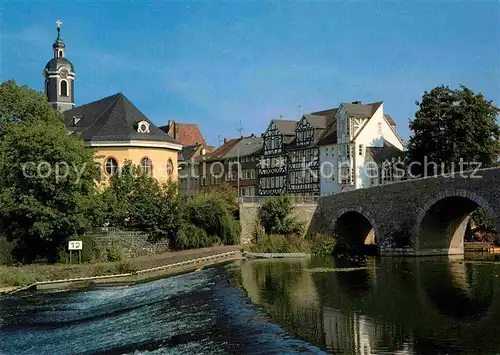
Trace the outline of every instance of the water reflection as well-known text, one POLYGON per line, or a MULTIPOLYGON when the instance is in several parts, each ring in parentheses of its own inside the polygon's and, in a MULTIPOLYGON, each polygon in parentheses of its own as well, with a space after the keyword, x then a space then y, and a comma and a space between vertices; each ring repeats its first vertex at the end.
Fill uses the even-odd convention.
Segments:
POLYGON ((438 354, 442 353, 481 354, 496 354, 500 352, 500 324, 494 320, 500 316, 500 264, 434 258, 401 260, 388 258, 357 261, 335 260, 330 258, 305 260, 254 260, 243 263, 241 270, 242 283, 253 302, 263 309, 273 320, 303 340, 337 354, 438 354))

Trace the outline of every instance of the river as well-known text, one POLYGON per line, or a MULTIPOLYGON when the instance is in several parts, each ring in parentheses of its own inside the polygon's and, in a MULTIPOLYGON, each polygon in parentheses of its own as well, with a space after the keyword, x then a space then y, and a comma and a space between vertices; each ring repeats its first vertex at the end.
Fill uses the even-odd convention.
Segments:
POLYGON ((288 354, 298 353, 325 354, 500 354, 500 262, 441 258, 417 258, 413 259, 373 258, 352 261, 328 258, 288 260, 255 260, 234 262, 230 264, 133 286, 102 287, 81 291, 41 292, 12 296, 0 296, 0 354, 259 354, 288 354))

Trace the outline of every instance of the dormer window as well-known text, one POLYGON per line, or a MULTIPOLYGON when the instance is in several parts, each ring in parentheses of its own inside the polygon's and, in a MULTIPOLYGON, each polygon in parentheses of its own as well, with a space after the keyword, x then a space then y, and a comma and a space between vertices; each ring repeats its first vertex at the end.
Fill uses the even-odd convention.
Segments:
POLYGON ((150 133, 150 124, 146 121, 142 121, 138 123, 137 132, 142 133, 150 133))

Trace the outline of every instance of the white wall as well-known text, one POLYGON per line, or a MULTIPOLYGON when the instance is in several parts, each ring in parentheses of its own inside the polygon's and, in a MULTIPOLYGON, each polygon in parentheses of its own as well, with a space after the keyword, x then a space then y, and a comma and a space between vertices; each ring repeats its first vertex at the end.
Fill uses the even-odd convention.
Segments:
POLYGON ((355 140, 355 164, 356 168, 355 177, 355 188, 371 187, 370 179, 367 175, 365 167, 365 161, 372 161, 370 158, 366 159, 366 147, 383 147, 384 139, 401 150, 403 150, 403 145, 397 135, 393 130, 384 117, 383 112, 383 105, 382 103, 355 140), (359 156, 359 149, 360 145, 363 145, 363 154, 359 156), (379 122, 381 125, 381 135, 378 130, 379 122))
POLYGON ((319 158, 320 166, 320 196, 326 196, 339 193, 340 192, 340 188, 338 172, 338 152, 335 144, 320 146, 320 154, 319 158))

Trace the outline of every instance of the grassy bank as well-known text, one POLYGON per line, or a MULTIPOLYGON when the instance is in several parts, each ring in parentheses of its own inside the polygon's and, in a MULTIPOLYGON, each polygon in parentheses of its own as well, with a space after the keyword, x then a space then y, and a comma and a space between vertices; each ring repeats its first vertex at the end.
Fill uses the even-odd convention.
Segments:
POLYGON ((127 273, 166 265, 206 256, 238 250, 237 246, 221 246, 217 247, 167 253, 138 257, 119 262, 110 262, 90 264, 55 264, 51 265, 41 264, 34 264, 19 266, 0 266, 0 287, 22 286, 31 284, 35 282, 85 277, 100 276, 127 273))

